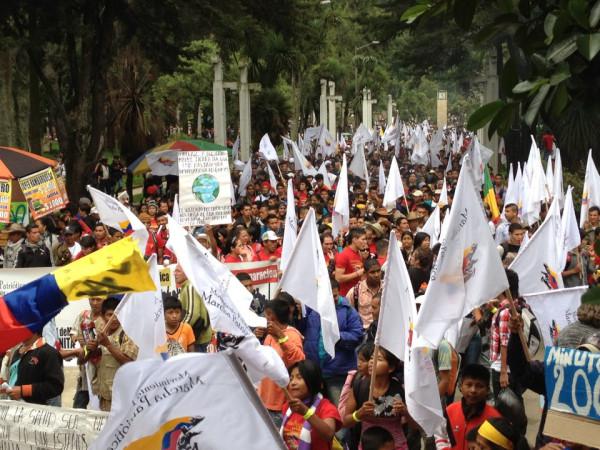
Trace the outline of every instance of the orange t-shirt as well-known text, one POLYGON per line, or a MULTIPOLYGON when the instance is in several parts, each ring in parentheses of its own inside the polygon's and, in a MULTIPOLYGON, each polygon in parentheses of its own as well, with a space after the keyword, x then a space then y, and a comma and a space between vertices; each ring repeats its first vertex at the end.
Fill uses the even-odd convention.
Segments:
MULTIPOLYGON (((196 340, 192 327, 188 324, 184 322, 181 322, 177 330, 173 333, 166 332, 167 341, 169 345, 169 351, 173 348, 179 348, 179 345, 183 350, 183 352, 187 352, 189 346, 194 344, 196 340)), ((181 351, 178 351, 174 354, 181 353, 181 351)), ((171 351, 168 352, 171 354, 171 351)))

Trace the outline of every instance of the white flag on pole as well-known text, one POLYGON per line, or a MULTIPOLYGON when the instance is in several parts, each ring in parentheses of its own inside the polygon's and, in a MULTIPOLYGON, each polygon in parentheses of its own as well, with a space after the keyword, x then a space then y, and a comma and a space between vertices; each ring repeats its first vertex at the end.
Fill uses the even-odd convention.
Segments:
POLYGON ((502 214, 507 204, 513 204, 518 205, 518 195, 515 178, 513 174, 513 167, 511 163, 509 167, 508 182, 507 188, 506 190, 503 205, 503 209, 502 214))
POLYGON ((300 151, 297 146, 293 141, 290 141, 290 145, 291 145, 294 157, 294 162, 295 170, 297 171, 301 170, 304 176, 309 176, 309 175, 313 176, 317 174, 317 170, 314 167, 300 151))
MULTIPOLYGON (((180 212, 178 200, 178 193, 176 193, 174 197, 173 205, 172 214, 173 219, 178 223, 180 223, 180 212)), ((233 189, 233 182, 231 185, 233 189)), ((234 198, 233 195, 232 198, 234 198)))
POLYGON ((125 235, 131 234, 137 241, 138 246, 143 254, 145 254, 147 241, 149 237, 149 233, 144 225, 134 213, 127 207, 114 198, 88 185, 87 188, 91 195, 101 220, 106 225, 121 231, 125 235))
POLYGON ((269 182, 271 189, 272 192, 275 193, 277 192, 277 180, 274 174, 268 161, 266 161, 266 164, 269 178, 269 182))
POLYGON ((579 225, 583 229, 588 218, 588 211, 591 206, 600 206, 600 176, 592 158, 592 151, 590 148, 588 155, 585 177, 582 196, 582 203, 580 215, 580 221, 579 225))
POLYGON ((149 271, 153 281, 158 288, 154 291, 138 293, 130 293, 125 295, 114 312, 117 316, 124 331, 139 348, 137 359, 160 358, 160 353, 167 352, 166 341, 166 331, 160 279, 156 259, 156 255, 152 255, 148 261, 149 271))
POLYGON ((546 187, 548 195, 546 200, 549 200, 552 196, 553 198, 554 182, 554 173, 552 165, 552 159, 553 158, 549 157, 547 163, 545 178, 546 183, 546 187))
POLYGON ((395 207, 397 199, 405 196, 404 188, 401 177, 396 158, 393 156, 385 189, 383 204, 384 207, 391 209, 395 207))
POLYGON ((454 199, 454 206, 446 217, 441 238, 441 246, 438 258, 431 273, 430 281, 416 322, 415 329, 419 337, 424 339, 430 347, 437 347, 447 329, 466 315, 474 308, 486 302, 508 288, 508 281, 488 225, 478 193, 475 189, 467 172, 467 165, 463 165, 459 178, 454 199))
POLYGON ((192 353, 179 355, 166 361, 147 360, 128 363, 119 368, 114 380, 112 410, 99 436, 90 446, 90 450, 143 450, 172 448, 203 449, 287 449, 238 360, 231 351, 217 353, 192 353))
POLYGON ((329 276, 322 249, 316 224, 314 210, 310 208, 299 233, 291 255, 279 285, 280 289, 287 292, 302 303, 315 311, 320 315, 322 339, 325 351, 333 358, 335 357, 335 344, 340 337, 336 311, 329 276))
POLYGON ((384 168, 382 159, 380 161, 378 177, 378 191, 380 195, 384 195, 385 191, 386 180, 384 168))
POLYGON ((350 214, 349 207, 348 184, 348 180, 346 156, 343 154, 343 162, 338 181, 334 199, 334 208, 332 222, 333 227, 332 229, 334 238, 337 238, 342 229, 349 227, 349 218, 350 214))
POLYGON ((578 247, 581 243, 580 231, 577 223, 572 196, 572 186, 568 186, 561 221, 561 231, 560 236, 562 236, 561 258, 558 266, 561 270, 565 267, 567 260, 568 252, 578 247))
POLYGON ((558 208, 558 203, 556 198, 552 203, 545 220, 526 245, 517 255, 509 267, 519 275, 519 290, 521 294, 527 294, 562 288, 563 284, 560 265, 562 256, 561 252, 563 244, 561 237, 561 220, 558 208))
POLYGON ((278 156, 276 150, 270 140, 269 136, 266 132, 265 135, 261 139, 259 145, 259 154, 263 156, 265 159, 269 160, 278 161, 278 156))
POLYGON ((356 176, 366 181, 368 187, 369 183, 369 178, 367 165, 366 160, 364 153, 364 149, 361 145, 357 151, 347 169, 352 172, 356 176))
POLYGON ((553 192, 553 195, 559 199, 559 206, 562 208, 564 204, 563 174, 561 156, 559 148, 555 148, 554 153, 554 175, 553 180, 554 184, 552 192, 553 192))
POLYGON ((447 186, 446 177, 444 177, 440 196, 437 204, 440 208, 448 205, 449 204, 448 197, 448 193, 447 186))
POLYGON ((284 232, 282 250, 280 262, 280 269, 283 273, 286 268, 294 246, 296 241, 297 233, 297 218, 295 208, 295 201, 293 187, 293 183, 291 179, 288 179, 287 196, 286 215, 284 232))
POLYGON ((431 248, 436 245, 439 241, 441 230, 441 222, 440 207, 438 203, 424 225, 421 231, 427 233, 430 238, 430 246, 431 248))
POLYGON ((525 295, 523 296, 537 318, 542 334, 544 341, 544 345, 549 346, 556 345, 555 341, 559 332, 566 326, 577 321, 577 310, 581 303, 581 297, 587 290, 589 286, 580 286, 578 287, 554 290, 525 295))
POLYGON ((245 196, 247 187, 252 180, 252 158, 249 158, 245 165, 240 177, 238 191, 241 196, 245 196))
POLYGON ((332 180, 331 182, 330 176, 327 170, 326 162, 324 161, 319 168, 318 173, 322 175, 323 177, 323 182, 326 187, 330 189, 331 189, 332 185, 332 180))
POLYGON ((417 315, 415 299, 410 278, 394 232, 392 231, 389 238, 388 255, 385 272, 383 287, 375 344, 383 347, 392 353, 402 361, 407 357, 406 352, 410 344, 410 332, 417 315))
POLYGON ((235 141, 233 145, 232 152, 232 160, 234 161, 239 160, 240 140, 240 135, 238 134, 235 141))

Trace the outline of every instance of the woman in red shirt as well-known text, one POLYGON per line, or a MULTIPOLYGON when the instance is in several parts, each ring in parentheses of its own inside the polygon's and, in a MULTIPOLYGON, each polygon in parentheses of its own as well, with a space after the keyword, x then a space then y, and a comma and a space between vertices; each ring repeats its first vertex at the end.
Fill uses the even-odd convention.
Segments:
POLYGON ((323 396, 324 384, 319 366, 311 360, 303 360, 293 365, 290 369, 290 382, 288 386, 289 398, 282 411, 284 416, 281 432, 282 437, 288 449, 293 450, 331 450, 335 433, 341 426, 341 418, 335 405, 323 396))
POLYGON ((229 263, 250 262, 257 261, 256 255, 250 257, 246 252, 246 248, 240 239, 234 237, 231 246, 230 252, 225 256, 224 261, 225 263, 229 263))

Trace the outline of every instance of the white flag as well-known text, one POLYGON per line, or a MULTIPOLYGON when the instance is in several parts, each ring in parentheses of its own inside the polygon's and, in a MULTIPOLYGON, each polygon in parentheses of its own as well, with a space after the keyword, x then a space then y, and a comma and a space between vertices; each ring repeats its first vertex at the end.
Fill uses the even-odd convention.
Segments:
POLYGON ((324 161, 319 168, 318 173, 322 175, 323 177, 323 182, 326 187, 330 189, 331 189, 332 185, 331 179, 329 174, 327 170, 326 162, 324 161))
POLYGON ((259 145, 259 154, 263 156, 267 160, 278 161, 278 156, 274 147, 267 133, 261 138, 259 145))
POLYGON ((295 201, 293 187, 293 183, 291 179, 288 179, 287 196, 286 215, 284 232, 282 250, 280 262, 280 270, 284 272, 294 247, 297 235, 297 220, 295 208, 295 201))
POLYGON ((561 271, 565 267, 567 260, 568 252, 578 247, 581 243, 580 231, 577 223, 572 196, 572 187, 568 185, 561 221, 561 231, 560 236, 562 237, 561 258, 558 266, 561 271))
POLYGON ((113 399, 111 413, 99 436, 90 446, 90 450, 114 450, 193 449, 287 449, 236 357, 228 351, 208 354, 192 353, 179 355, 166 361, 147 360, 132 362, 124 365, 118 370, 113 383, 113 399))
POLYGON ((121 231, 125 235, 131 234, 137 241, 138 246, 143 254, 145 254, 147 241, 149 237, 149 233, 144 225, 134 213, 127 207, 114 198, 88 185, 87 188, 91 195, 101 220, 106 225, 121 231))
POLYGON ((555 148, 554 153, 554 175, 553 180, 554 184, 552 192, 553 192, 553 195, 559 199, 559 206, 562 208, 564 204, 563 174, 561 156, 559 148, 555 148))
POLYGON ((508 281, 488 225, 478 192, 473 185, 464 164, 459 177, 454 200, 454 205, 445 219, 441 239, 441 246, 437 261, 434 266, 424 300, 417 318, 415 329, 419 337, 424 339, 430 346, 437 347, 445 332, 452 324, 456 323, 473 309, 488 301, 508 288, 508 281))
POLYGON ((515 178, 513 174, 513 167, 511 163, 509 167, 508 183, 504 198, 503 207, 502 213, 504 213, 505 206, 512 203, 513 204, 518 205, 518 187, 517 189, 515 178))
POLYGON ((314 210, 310 208, 298 236, 287 266, 280 281, 279 288, 287 292, 302 303, 320 314, 322 339, 325 351, 333 358, 335 357, 335 344, 340 337, 336 311, 329 276, 322 249, 316 224, 314 210))
POLYGON ((552 203, 545 220, 526 245, 517 255, 509 267, 519 275, 519 290, 521 294, 527 294, 562 288, 563 284, 560 265, 562 244, 561 239, 561 221, 556 198, 552 203))
POLYGON ((448 205, 449 204, 448 197, 448 193, 447 186, 446 177, 444 177, 440 196, 437 204, 439 207, 443 207, 448 205))
POLYGON ((366 181, 368 187, 369 183, 369 178, 367 165, 363 147, 361 146, 356 153, 353 158, 348 168, 354 175, 366 181))
POLYGON ((149 271, 153 281, 158 288, 154 291, 139 293, 130 293, 125 295, 114 312, 117 316, 124 331, 139 348, 137 359, 160 358, 160 353, 167 351, 166 331, 160 279, 156 259, 156 255, 152 255, 148 261, 149 271))
POLYGON ((554 173, 552 165, 552 158, 549 157, 547 163, 545 178, 548 197, 546 200, 549 200, 552 196, 553 198, 554 180, 554 173))
MULTIPOLYGON (((178 223, 180 223, 180 212, 178 200, 178 193, 176 193, 174 197, 173 205, 172 214, 173 219, 178 223)), ((233 189, 233 182, 231 185, 233 189)), ((234 196, 231 197, 234 198, 234 196)))
POLYGON ((386 180, 384 168, 382 159, 380 161, 378 179, 378 191, 380 195, 384 195, 385 191, 386 180))
POLYGON ((293 151, 294 159, 295 170, 297 171, 301 170, 304 176, 310 176, 308 175, 314 176, 317 174, 317 170, 314 167, 300 151, 297 146, 293 141, 289 141, 293 151))
POLYGON ((404 188, 401 177, 396 158, 394 156, 392 159, 390 170, 388 174, 388 179, 386 185, 383 202, 383 206, 389 209, 395 208, 397 199, 405 196, 404 188))
POLYGON ((334 154, 336 145, 335 138, 330 134, 328 129, 323 125, 321 131, 317 145, 317 149, 315 153, 317 155, 321 154, 325 156, 330 156, 334 154))
POLYGON ((350 213, 349 209, 348 186, 348 180, 346 156, 343 154, 343 162, 338 181, 334 199, 334 208, 332 222, 333 227, 332 229, 334 238, 337 238, 342 229, 349 227, 349 219, 350 213))
POLYGON ((438 203, 424 225, 421 231, 427 233, 430 238, 430 246, 431 248, 436 245, 439 241, 441 230, 441 222, 440 207, 438 203))
POLYGON ((417 315, 415 299, 410 278, 394 232, 392 231, 389 238, 388 255, 385 272, 377 330, 374 343, 383 347, 392 353, 402 361, 407 357, 406 352, 410 344, 410 332, 417 315))
POLYGON ((245 196, 247 187, 252 180, 252 158, 249 158, 245 165, 240 177, 238 191, 241 196, 245 196))
POLYGON ((540 219, 541 203, 548 197, 546 189, 546 179, 540 156, 540 152, 533 136, 531 138, 532 142, 526 168, 523 174, 523 178, 526 184, 526 194, 523 199, 522 213, 521 217, 527 224, 532 225, 540 219))
POLYGON ((277 180, 274 174, 268 161, 267 160, 266 164, 269 177, 269 183, 271 187, 271 191, 274 193, 278 192, 277 191, 277 180))
POLYGON ((592 151, 590 148, 588 155, 585 177, 582 196, 582 203, 580 215, 580 221, 579 226, 583 229, 588 218, 588 211, 591 206, 600 206, 600 176, 594 163, 592 156, 592 151))
POLYGON ((542 334, 544 341, 544 345, 549 346, 557 345, 554 342, 559 332, 566 326, 577 321, 577 310, 581 303, 581 297, 587 290, 589 286, 582 286, 578 287, 553 290, 523 296, 537 318, 542 334))
POLYGON ((236 139, 233 145, 232 152, 232 160, 234 161, 239 160, 240 140, 240 135, 238 134, 236 139))

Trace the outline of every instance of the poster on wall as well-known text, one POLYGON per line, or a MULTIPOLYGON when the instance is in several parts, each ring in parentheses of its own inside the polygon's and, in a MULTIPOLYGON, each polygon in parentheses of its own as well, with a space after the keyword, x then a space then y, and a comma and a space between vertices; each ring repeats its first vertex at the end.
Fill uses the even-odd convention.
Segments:
POLYGON ((61 209, 65 207, 64 199, 53 171, 50 167, 41 171, 25 177, 19 178, 19 183, 27 202, 31 216, 34 220, 61 209))
POLYGON ((11 196, 11 180, 0 180, 0 223, 9 223, 11 216, 10 212, 11 196))
POLYGON ((178 154, 180 223, 185 226, 214 225, 231 223, 231 181, 227 151, 185 151, 178 154))

